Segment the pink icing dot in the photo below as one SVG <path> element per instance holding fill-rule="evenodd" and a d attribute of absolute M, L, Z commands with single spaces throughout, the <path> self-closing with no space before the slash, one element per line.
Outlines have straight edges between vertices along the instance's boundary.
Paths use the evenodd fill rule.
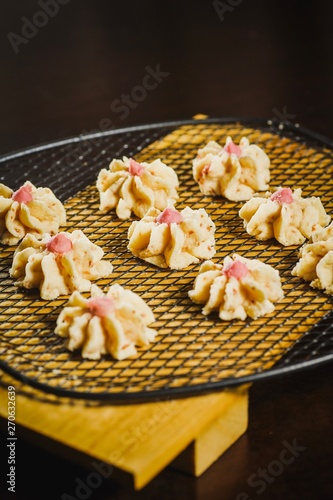
<path fill-rule="evenodd" d="M 183 219 L 182 218 L 181 214 L 177 211 L 171 208 L 166 208 L 156 219 L 157 224 L 158 223 L 165 223 L 169 225 L 172 223 L 176 223 L 177 224 L 181 223 Z"/>
<path fill-rule="evenodd" d="M 289 204 L 293 202 L 293 198 L 292 191 L 290 188 L 280 188 L 275 192 L 271 195 L 270 199 L 279 203 L 280 204 L 284 203 Z"/>
<path fill-rule="evenodd" d="M 137 176 L 141 176 L 144 172 L 144 166 L 132 159 L 130 159 L 129 172 L 132 176 L 139 175 Z"/>
<path fill-rule="evenodd" d="M 207 175 L 210 169 L 211 165 L 205 165 L 201 171 L 200 174 L 202 176 Z"/>
<path fill-rule="evenodd" d="M 231 142 L 224 146 L 224 150 L 228 153 L 231 154 L 236 154 L 238 158 L 239 157 L 240 157 L 242 152 L 241 148 L 232 142 Z"/>
<path fill-rule="evenodd" d="M 30 185 L 26 185 L 21 187 L 16 191 L 12 194 L 12 199 L 17 202 L 20 203 L 24 203 L 26 204 L 32 201 L 33 199 L 32 191 L 32 187 Z"/>
<path fill-rule="evenodd" d="M 239 280 L 247 275 L 249 271 L 245 264 L 243 262 L 236 260 L 230 265 L 225 268 L 223 268 L 222 273 L 229 278 L 233 277 Z"/>
<path fill-rule="evenodd" d="M 87 305 L 89 310 L 92 314 L 100 317 L 104 317 L 109 315 L 109 314 L 113 313 L 114 309 L 114 302 L 112 298 L 108 297 L 98 297 L 96 298 L 91 298 L 87 300 Z"/>
<path fill-rule="evenodd" d="M 53 237 L 46 243 L 46 247 L 50 252 L 62 254 L 66 253 L 72 250 L 72 243 L 70 239 L 63 233 L 59 233 Z"/>

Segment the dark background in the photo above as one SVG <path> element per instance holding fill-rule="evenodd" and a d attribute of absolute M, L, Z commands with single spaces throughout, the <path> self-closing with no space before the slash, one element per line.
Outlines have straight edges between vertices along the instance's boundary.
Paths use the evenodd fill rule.
<path fill-rule="evenodd" d="M 2 3 L 0 20 L 1 52 L 0 100 L 1 104 L 0 153 L 51 140 L 74 135 L 99 128 L 101 119 L 108 118 L 116 127 L 191 117 L 197 113 L 204 113 L 213 117 L 244 116 L 269 118 L 281 115 L 333 138 L 332 110 L 333 106 L 333 67 L 332 60 L 333 38 L 332 21 L 333 5 L 330 1 L 229 0 L 228 10 L 219 9 L 213 1 L 172 0 L 167 2 L 153 0 L 87 1 L 66 0 L 54 17 L 48 16 L 46 25 L 30 33 L 30 37 L 17 42 L 15 53 L 9 32 L 21 37 L 28 20 L 43 24 L 43 17 L 34 17 L 41 8 L 36 0 Z M 153 90 L 148 91 L 147 97 L 133 108 L 124 120 L 120 114 L 111 110 L 112 103 L 142 83 L 148 65 L 170 74 Z"/>
<path fill-rule="evenodd" d="M 13 37 L 21 36 L 25 25 L 34 19 L 44 24 L 43 17 L 35 17 L 43 2 L 27 0 L 23 2 L 2 2 L 0 9 L 0 113 L 0 154 L 48 141 L 104 128 L 125 127 L 141 123 L 189 118 L 200 112 L 213 117 L 244 116 L 287 119 L 333 138 L 333 94 L 332 90 L 333 64 L 333 3 L 328 1 L 225 0 L 226 10 L 212 1 L 176 1 L 160 2 L 156 0 L 128 1 L 71 1 L 59 7 L 57 15 L 48 17 L 45 26 L 39 28 L 13 48 Z M 250 394 L 250 423 L 248 432 L 198 480 L 167 469 L 139 494 L 133 493 L 110 480 L 92 495 L 92 499 L 234 499 L 241 500 L 244 491 L 252 499 L 332 499 L 333 392 L 332 364 L 317 369 L 254 385 Z M 25 500 L 61 498 L 62 493 L 74 494 L 75 477 L 86 478 L 87 471 L 21 440 L 17 449 L 20 465 L 18 473 L 19 498 Z M 259 495 L 247 482 L 249 476 L 279 457 L 284 441 L 294 441 L 307 449 Z M 134 100 L 126 112 L 119 112 L 119 101 L 126 95 L 136 94 L 149 68 L 158 67 L 167 76 L 141 100 Z M 7 498 L 3 484 L 0 498 Z"/>

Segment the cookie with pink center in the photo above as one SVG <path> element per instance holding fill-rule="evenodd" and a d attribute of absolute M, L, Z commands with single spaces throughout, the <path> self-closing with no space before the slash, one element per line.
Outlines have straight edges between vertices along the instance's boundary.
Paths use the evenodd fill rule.
<path fill-rule="evenodd" d="M 102 355 L 109 354 L 118 361 L 137 354 L 137 347 L 145 347 L 154 341 L 157 332 L 148 326 L 155 321 L 154 315 L 151 309 L 139 295 L 116 284 L 111 286 L 105 295 L 98 286 L 92 285 L 90 298 L 83 297 L 78 291 L 74 291 L 58 317 L 55 329 L 55 333 L 66 339 L 66 348 L 71 351 L 80 350 L 83 358 L 94 359 L 100 359 Z"/>
<path fill-rule="evenodd" d="M 115 209 L 117 216 L 121 219 L 127 219 L 131 217 L 132 213 L 139 217 L 143 217 L 149 208 L 156 208 L 161 211 L 165 209 L 169 202 L 174 203 L 179 199 L 177 191 L 179 184 L 176 172 L 171 168 L 158 159 L 150 163 L 144 162 L 140 163 L 132 159 L 123 156 L 123 159 L 114 159 L 110 164 L 108 169 L 103 169 L 99 172 L 96 185 L 100 196 L 100 211 L 105 212 Z"/>
<path fill-rule="evenodd" d="M 244 226 L 247 232 L 259 240 L 266 240 L 274 238 L 281 244 L 285 246 L 296 245 L 300 245 L 315 232 L 329 224 L 331 218 L 326 212 L 319 197 L 302 198 L 300 188 L 293 191 L 289 188 L 284 188 L 280 187 L 273 193 L 268 192 L 262 195 L 255 196 L 245 203 L 239 212 L 239 216 L 243 219 Z"/>
<path fill-rule="evenodd" d="M 66 225 L 66 213 L 63 205 L 49 188 L 35 187 L 31 182 L 27 181 L 15 192 L 7 186 L 0 184 L 0 242 L 7 245 L 15 245 L 21 241 L 26 234 L 31 234 L 37 236 L 42 236 L 45 232 L 52 235 L 57 233 L 60 227 Z"/>
<path fill-rule="evenodd" d="M 16 285 L 28 289 L 39 288 L 41 298 L 47 300 L 55 299 L 60 295 L 65 295 L 77 290 L 81 292 L 91 290 L 91 281 L 108 276 L 112 273 L 113 268 L 110 262 L 102 260 L 104 252 L 100 247 L 89 240 L 80 229 L 72 232 L 61 232 L 54 236 L 45 233 L 40 240 L 30 234 L 26 235 L 18 246 L 14 253 L 10 276 L 16 279 Z"/>
<path fill-rule="evenodd" d="M 210 141 L 206 146 L 199 150 L 197 156 L 193 161 L 193 177 L 198 184 L 201 192 L 206 195 L 220 195 L 232 201 L 248 200 L 255 192 L 267 190 L 270 177 L 270 160 L 266 153 L 260 147 L 255 144 L 250 144 L 248 138 L 243 137 L 238 145 L 233 142 L 231 137 L 227 137 L 224 147 L 214 141 Z"/>
<path fill-rule="evenodd" d="M 137 257 L 162 268 L 182 269 L 201 260 L 211 258 L 215 253 L 215 240 L 214 236 L 215 225 L 204 209 L 193 210 L 188 207 L 180 211 L 175 210 L 174 207 L 168 207 L 162 212 L 154 208 L 150 209 L 140 221 L 134 221 L 129 228 L 128 233 L 129 244 L 128 249 Z"/>
<path fill-rule="evenodd" d="M 232 257 L 227 256 L 222 264 L 215 264 L 211 261 L 207 261 L 202 264 L 194 283 L 193 290 L 189 291 L 189 296 L 193 302 L 204 305 L 202 312 L 207 315 L 214 311 L 218 311 L 220 319 L 225 320 L 239 319 L 244 320 L 248 316 L 254 319 L 272 312 L 275 308 L 274 303 L 281 300 L 284 296 L 278 271 L 269 265 L 254 259 L 248 259 L 233 253 Z"/>

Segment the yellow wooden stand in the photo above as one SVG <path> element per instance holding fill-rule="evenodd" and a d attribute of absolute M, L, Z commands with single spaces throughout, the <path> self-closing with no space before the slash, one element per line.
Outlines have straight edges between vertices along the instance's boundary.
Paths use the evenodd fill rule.
<path fill-rule="evenodd" d="M 270 243 L 255 244 L 241 228 L 237 204 L 202 195 L 192 178 L 191 165 L 199 149 L 213 139 L 223 145 L 227 136 L 239 141 L 243 136 L 263 147 L 271 159 L 271 177 L 275 179 L 297 179 L 304 196 L 319 196 L 326 207 L 332 202 L 327 186 L 332 160 L 332 151 L 313 148 L 290 138 L 237 123 L 209 124 L 200 122 L 195 125 L 185 124 L 151 143 L 135 155 L 136 162 L 151 161 L 157 158 L 176 169 L 181 185 L 177 207 L 207 210 L 216 225 L 216 254 L 213 261 L 222 263 L 226 253 L 233 252 L 279 266 L 285 295 L 284 299 L 277 303 L 274 313 L 247 323 L 217 321 L 202 314 L 200 308 L 185 298 L 193 283 L 195 269 L 175 270 L 154 268 L 129 256 L 124 236 L 132 223 L 99 211 L 99 199 L 95 182 L 67 200 L 65 207 L 68 218 L 68 227 L 84 230 L 94 243 L 105 249 L 105 256 L 115 265 L 111 277 L 101 279 L 96 283 L 105 291 L 110 284 L 118 283 L 139 294 L 153 309 L 157 319 L 152 327 L 158 330 L 158 341 L 141 350 L 136 357 L 114 362 L 109 359 L 84 360 L 51 341 L 54 330 L 48 316 L 61 311 L 67 299 L 60 297 L 50 303 L 17 290 L 9 276 L 1 280 L 0 307 L 1 340 L 0 357 L 7 365 L 42 384 L 69 390 L 87 390 L 97 395 L 110 382 L 108 389 L 113 396 L 121 389 L 158 391 L 167 383 L 173 388 L 206 384 L 209 379 L 215 382 L 262 373 L 273 366 L 303 335 L 332 309 L 324 294 L 310 287 L 301 286 L 298 278 L 291 279 L 291 254 L 289 248 L 281 248 Z M 62 400 L 42 401 L 43 394 L 17 395 L 17 421 L 27 437 L 89 465 L 96 459 L 112 464 L 116 473 L 130 477 L 135 488 L 140 489 L 165 467 L 171 464 L 198 476 L 231 445 L 247 428 L 247 387 L 236 390 L 183 399 L 124 406 L 106 405 L 100 406 Z M 0 262 L 5 276 L 12 258 L 13 247 L 2 247 Z M 0 414 L 5 425 L 7 414 L 7 390 L 2 376 L 3 388 L 0 392 Z M 313 181 L 314 172 L 317 180 L 314 193 Z M 112 247 L 113 236 L 119 245 Z"/>
<path fill-rule="evenodd" d="M 95 459 L 113 465 L 115 478 L 125 478 L 130 479 L 135 489 L 140 489 L 167 466 L 171 464 L 177 468 L 197 476 L 201 474 L 228 448 L 246 431 L 248 418 L 248 400 L 247 387 L 242 387 L 235 390 L 182 399 L 131 405 L 119 405 L 88 406 L 78 402 L 44 402 L 22 394 L 16 394 L 16 422 L 19 426 L 21 435 L 54 452 L 63 453 L 67 457 L 89 466 Z M 7 413 L 7 389 L 0 387 L 0 412 L 2 424 L 6 425 Z"/>

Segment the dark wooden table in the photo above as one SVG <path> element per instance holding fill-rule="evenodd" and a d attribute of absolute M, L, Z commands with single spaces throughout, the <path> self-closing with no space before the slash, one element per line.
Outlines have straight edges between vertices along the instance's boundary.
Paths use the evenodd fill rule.
<path fill-rule="evenodd" d="M 31 145 L 91 131 L 151 122 L 187 118 L 199 113 L 215 116 L 250 116 L 292 121 L 333 138 L 333 33 L 332 26 L 333 4 L 329 2 L 261 0 L 185 1 L 156 2 L 152 0 L 112 2 L 98 0 L 94 2 L 62 0 L 27 0 L 23 3 L 13 2 L 1 6 L 0 155 Z M 237 499 L 299 499 L 320 500 L 333 498 L 332 451 L 333 379 L 332 364 L 255 384 L 250 391 L 250 423 L 248 432 L 198 480 L 168 468 L 140 492 L 134 493 L 109 478 L 90 497 L 96 499 Z M 18 447 L 17 498 L 26 500 L 63 498 L 64 493 L 74 496 L 76 477 L 83 479 L 89 474 L 86 470 L 21 440 Z M 0 487 L 0 498 L 6 498 L 6 488 L 3 483 Z M 281 457 L 285 457 L 289 446 L 289 459 L 281 466 Z"/>

